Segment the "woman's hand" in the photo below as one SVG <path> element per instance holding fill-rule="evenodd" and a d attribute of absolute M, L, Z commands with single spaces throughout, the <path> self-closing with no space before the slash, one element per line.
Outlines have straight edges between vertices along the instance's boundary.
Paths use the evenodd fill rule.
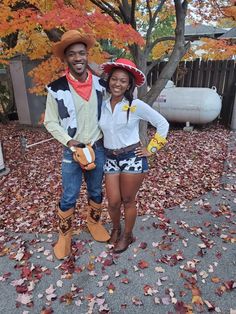
<path fill-rule="evenodd" d="M 136 156 L 141 157 L 148 157 L 152 156 L 152 153 L 149 152 L 145 146 L 141 146 L 137 148 L 136 147 L 135 152 Z"/>

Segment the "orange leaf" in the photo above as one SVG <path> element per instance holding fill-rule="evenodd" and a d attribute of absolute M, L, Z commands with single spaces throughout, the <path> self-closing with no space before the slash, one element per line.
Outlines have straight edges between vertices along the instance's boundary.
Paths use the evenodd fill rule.
<path fill-rule="evenodd" d="M 216 277 L 212 277 L 211 280 L 213 283 L 219 283 L 220 282 L 220 278 Z"/>

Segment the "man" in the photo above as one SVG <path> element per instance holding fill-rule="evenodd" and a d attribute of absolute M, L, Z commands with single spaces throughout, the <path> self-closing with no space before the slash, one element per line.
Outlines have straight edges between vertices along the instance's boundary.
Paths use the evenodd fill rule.
<path fill-rule="evenodd" d="M 58 240 L 54 248 L 54 254 L 58 259 L 62 259 L 70 254 L 71 250 L 72 224 L 76 202 L 80 192 L 83 176 L 87 186 L 88 202 L 87 225 L 91 234 L 96 241 L 104 242 L 108 241 L 110 237 L 107 231 L 100 223 L 102 196 L 102 189 L 103 169 L 105 158 L 102 136 L 102 134 L 98 126 L 98 122 L 102 100 L 103 87 L 100 85 L 98 77 L 93 75 L 87 68 L 88 62 L 88 51 L 94 44 L 94 40 L 87 36 L 83 36 L 76 30 L 71 30 L 64 33 L 60 41 L 55 44 L 53 48 L 53 53 L 67 64 L 66 75 L 51 83 L 47 87 L 48 92 L 44 124 L 46 128 L 52 135 L 56 139 L 64 145 L 64 151 L 62 163 L 62 182 L 63 192 L 60 201 L 58 210 L 59 226 L 59 235 Z M 95 161 L 96 167 L 92 170 L 84 170 L 78 162 L 74 160 L 73 153 L 79 144 L 91 144 L 95 154 Z"/>

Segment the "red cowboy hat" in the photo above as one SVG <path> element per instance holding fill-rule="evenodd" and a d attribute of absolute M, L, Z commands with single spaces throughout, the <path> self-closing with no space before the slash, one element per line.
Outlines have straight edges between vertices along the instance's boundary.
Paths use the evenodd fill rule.
<path fill-rule="evenodd" d="M 101 67 L 107 75 L 113 68 L 123 68 L 133 74 L 135 81 L 136 86 L 139 87 L 143 85 L 145 83 L 146 79 L 146 78 L 143 72 L 139 70 L 135 64 L 131 61 L 127 59 L 121 58 L 120 58 L 113 62 L 108 62 L 101 65 Z"/>
<path fill-rule="evenodd" d="M 83 35 L 78 31 L 76 30 L 69 30 L 62 35 L 61 40 L 53 45 L 52 50 L 54 55 L 62 60 L 63 60 L 65 56 L 64 53 L 65 49 L 72 44 L 79 43 L 84 43 L 86 46 L 88 50 L 94 46 L 95 42 L 94 38 Z"/>

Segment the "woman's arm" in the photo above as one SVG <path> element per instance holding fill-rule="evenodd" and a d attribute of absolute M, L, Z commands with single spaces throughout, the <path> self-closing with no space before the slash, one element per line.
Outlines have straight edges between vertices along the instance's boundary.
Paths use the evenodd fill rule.
<path fill-rule="evenodd" d="M 137 104 L 137 114 L 139 118 L 146 121 L 150 123 L 156 128 L 156 132 L 152 139 L 150 141 L 147 147 L 141 147 L 140 149 L 138 148 L 136 152 L 138 156 L 149 156 L 161 149 L 166 143 L 166 139 L 168 132 L 169 128 L 169 124 L 167 120 L 158 112 L 152 108 L 147 104 L 140 100 L 136 100 Z"/>

